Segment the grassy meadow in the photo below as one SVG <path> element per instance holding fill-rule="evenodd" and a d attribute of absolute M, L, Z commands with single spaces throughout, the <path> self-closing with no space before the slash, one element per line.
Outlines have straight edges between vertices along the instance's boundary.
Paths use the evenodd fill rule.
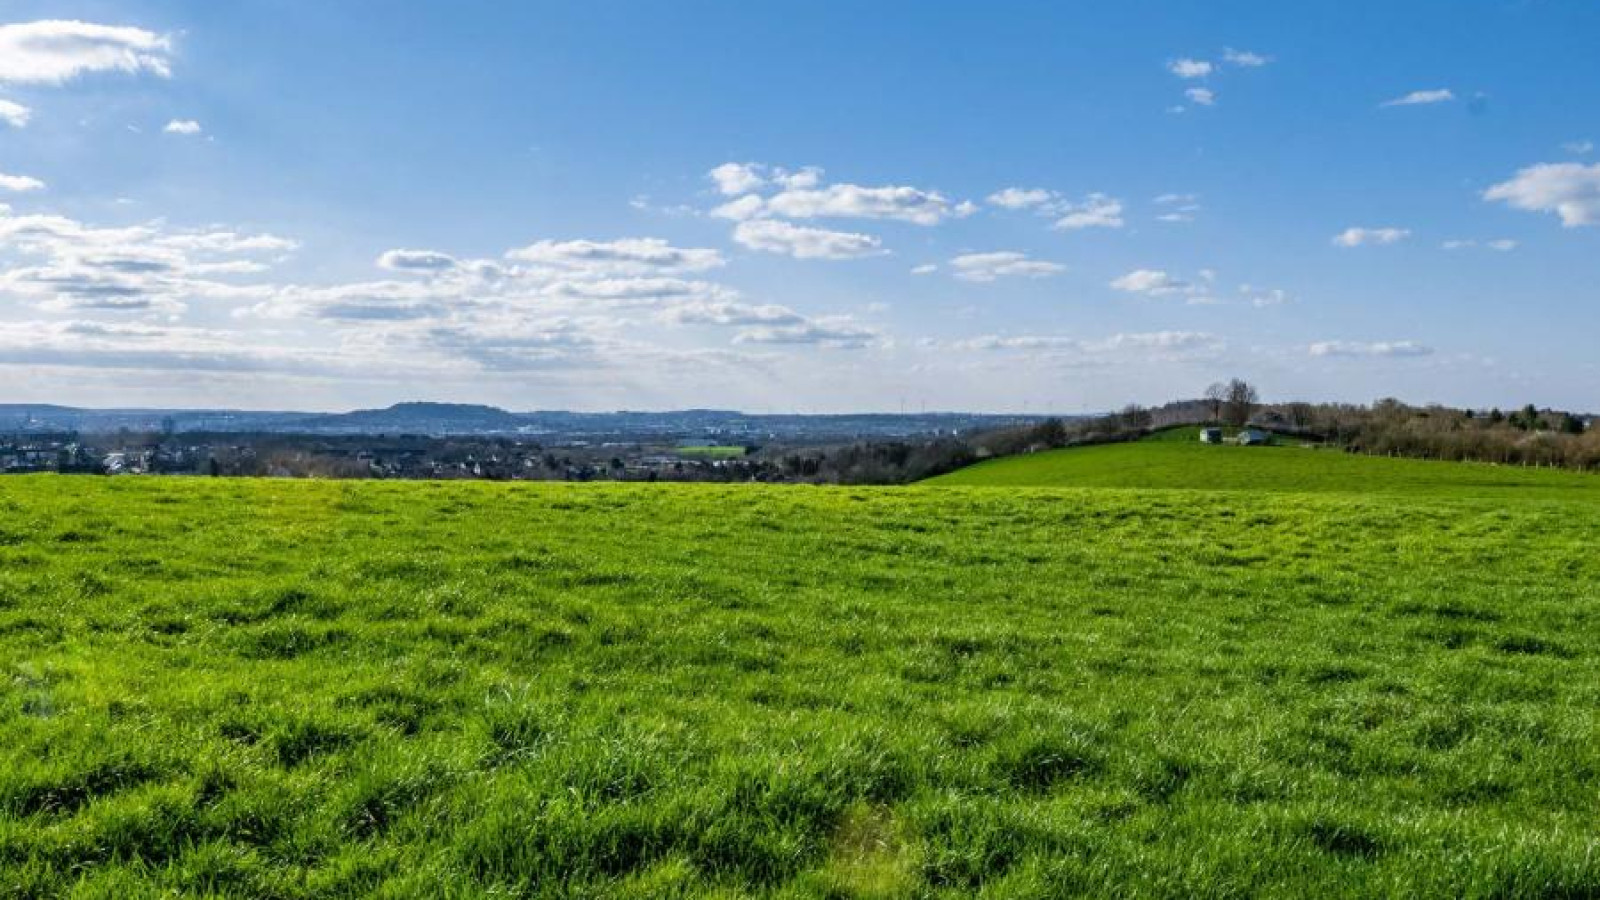
<path fill-rule="evenodd" d="M 931 480 L 927 484 L 1002 487 L 1043 487 L 1148 488 L 1240 491 L 1391 494 L 1448 498 L 1495 497 L 1514 492 L 1519 503 L 1535 496 L 1600 503 L 1600 476 L 1587 472 L 1475 463 L 1364 456 L 1329 447 L 1304 446 L 1280 437 L 1273 446 L 1204 445 L 1198 442 L 1198 428 L 1180 428 L 1163 431 L 1143 441 L 1062 449 L 990 460 Z"/>
<path fill-rule="evenodd" d="M 816 488 L 773 486 L 426 483 L 16 476 L 0 479 L 0 897 L 637 897 L 950 898 L 1331 896 L 1590 897 L 1600 895 L 1600 496 L 1582 476 L 1360 458 L 1293 448 L 1193 448 L 1175 442 L 1077 450 L 979 466 L 943 481 L 1079 487 Z"/>

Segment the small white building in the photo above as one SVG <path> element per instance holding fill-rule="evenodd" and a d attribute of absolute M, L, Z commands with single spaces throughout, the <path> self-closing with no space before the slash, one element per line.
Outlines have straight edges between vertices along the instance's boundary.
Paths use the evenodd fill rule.
<path fill-rule="evenodd" d="M 1219 444 L 1223 442 L 1223 433 L 1221 428 L 1210 427 L 1200 429 L 1199 435 L 1199 439 L 1202 443 L 1211 444 Z"/>

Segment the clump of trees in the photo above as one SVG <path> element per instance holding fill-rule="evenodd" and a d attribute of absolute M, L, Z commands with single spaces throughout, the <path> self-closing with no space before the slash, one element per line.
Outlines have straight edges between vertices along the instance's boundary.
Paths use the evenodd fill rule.
<path fill-rule="evenodd" d="M 1530 404 L 1508 415 L 1495 408 L 1486 412 L 1437 406 L 1410 406 L 1392 398 L 1379 401 L 1371 406 L 1313 405 L 1301 414 L 1310 430 L 1354 452 L 1433 459 L 1592 469 L 1600 469 L 1600 431 L 1574 412 L 1537 408 Z"/>
<path fill-rule="evenodd" d="M 1234 378 L 1225 383 L 1216 382 L 1207 387 L 1204 394 L 1204 402 L 1209 413 L 1209 421 L 1222 423 L 1235 427 L 1242 427 L 1248 424 L 1260 404 L 1259 393 L 1256 387 L 1239 378 Z"/>

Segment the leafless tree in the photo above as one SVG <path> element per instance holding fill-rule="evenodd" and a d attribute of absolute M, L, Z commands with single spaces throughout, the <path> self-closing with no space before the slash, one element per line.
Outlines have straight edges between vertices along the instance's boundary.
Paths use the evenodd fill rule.
<path fill-rule="evenodd" d="M 1259 395 L 1256 388 L 1239 378 L 1232 378 L 1225 387 L 1225 401 L 1224 412 L 1227 423 L 1235 427 L 1242 427 L 1248 423 L 1259 401 Z"/>
<path fill-rule="evenodd" d="M 1223 407 L 1227 400 L 1228 385 L 1221 382 L 1215 382 L 1206 388 L 1204 395 L 1204 400 L 1207 406 L 1210 421 L 1220 421 Z"/>

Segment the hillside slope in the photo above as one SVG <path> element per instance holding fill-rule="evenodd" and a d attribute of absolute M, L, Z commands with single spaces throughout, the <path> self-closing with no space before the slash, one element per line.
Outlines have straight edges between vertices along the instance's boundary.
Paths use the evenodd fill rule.
<path fill-rule="evenodd" d="M 1160 488 L 1238 491 L 1364 493 L 1440 496 L 1497 496 L 1511 491 L 1561 499 L 1600 501 L 1600 476 L 1588 473 L 1483 464 L 1365 456 L 1330 449 L 1293 446 L 1246 447 L 1200 444 L 1186 429 L 1137 442 L 1062 449 L 986 461 L 925 482 L 930 485 L 959 486 Z"/>

